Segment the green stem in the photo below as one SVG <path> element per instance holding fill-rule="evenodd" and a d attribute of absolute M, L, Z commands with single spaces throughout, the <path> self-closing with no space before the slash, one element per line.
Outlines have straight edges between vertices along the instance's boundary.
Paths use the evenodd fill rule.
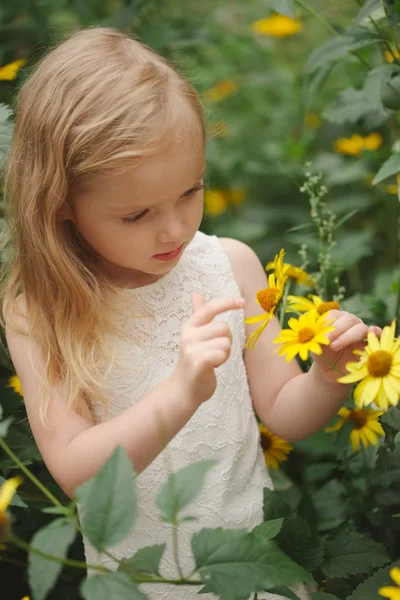
<path fill-rule="evenodd" d="M 0 438 L 0 445 L 7 455 L 17 464 L 19 468 L 42 492 L 53 504 L 62 509 L 65 514 L 69 512 L 56 497 L 34 476 L 31 472 L 20 460 L 9 447 L 2 437 Z"/>
<path fill-rule="evenodd" d="M 279 321 L 282 329 L 283 325 L 284 317 L 287 305 L 287 299 L 290 289 L 292 281 L 289 279 L 285 287 L 284 293 L 280 310 Z"/>
<path fill-rule="evenodd" d="M 398 275 L 398 279 L 397 283 L 398 287 L 397 298 L 396 302 L 395 317 L 398 324 L 400 317 L 400 271 L 399 269 Z"/>
<path fill-rule="evenodd" d="M 337 372 L 342 376 L 346 375 L 346 373 L 344 373 L 337 368 L 335 364 L 330 361 L 325 355 L 322 351 L 322 355 L 321 355 L 325 361 L 331 368 Z"/>

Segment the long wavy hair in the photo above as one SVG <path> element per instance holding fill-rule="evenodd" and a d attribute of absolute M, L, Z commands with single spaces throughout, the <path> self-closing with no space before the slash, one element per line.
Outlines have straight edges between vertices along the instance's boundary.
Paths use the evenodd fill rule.
<path fill-rule="evenodd" d="M 52 385 L 62 383 L 67 405 L 79 412 L 80 401 L 94 398 L 107 407 L 107 398 L 103 395 L 104 361 L 112 367 L 115 356 L 106 338 L 108 334 L 123 333 L 115 317 L 118 306 L 124 307 L 127 297 L 102 274 L 94 253 L 65 215 L 76 190 L 89 184 L 93 178 L 133 167 L 146 158 L 168 152 L 176 131 L 205 136 L 202 106 L 193 87 L 177 69 L 142 43 L 117 30 L 95 27 L 76 32 L 52 50 L 38 65 L 22 87 L 18 97 L 15 114 L 15 129 L 4 175 L 4 216 L 7 227 L 0 241 L 0 248 L 8 258 L 3 261 L 0 282 L 1 326 L 9 325 L 21 333 L 32 337 L 42 354 L 44 371 L 41 375 L 45 391 L 44 397 L 39 399 L 38 411 L 43 424 L 47 424 L 47 412 Z M 21 329 L 21 314 L 27 326 Z"/>

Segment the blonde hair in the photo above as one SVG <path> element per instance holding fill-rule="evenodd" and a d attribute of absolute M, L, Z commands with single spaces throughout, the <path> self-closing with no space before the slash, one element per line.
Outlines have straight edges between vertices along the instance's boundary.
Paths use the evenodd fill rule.
<path fill-rule="evenodd" d="M 94 254 L 69 220 L 63 217 L 75 190 L 85 186 L 95 177 L 134 166 L 144 159 L 170 150 L 183 121 L 185 133 L 201 134 L 204 142 L 204 124 L 201 105 L 191 84 L 165 60 L 143 44 L 114 29 L 96 27 L 76 32 L 50 52 L 41 62 L 22 87 L 17 101 L 15 130 L 5 172 L 4 187 L 4 213 L 7 229 L 1 240 L 1 249 L 7 248 L 8 259 L 3 263 L 0 286 L 1 325 L 10 325 L 18 331 L 17 296 L 22 292 L 25 320 L 30 326 L 23 333 L 31 336 L 39 346 L 46 367 L 43 381 L 46 392 L 38 407 L 41 420 L 45 425 L 51 385 L 62 383 L 68 405 L 78 411 L 81 399 L 95 398 L 107 407 L 107 400 L 102 391 L 104 374 L 101 369 L 104 360 L 115 360 L 105 339 L 107 334 L 122 333 L 115 317 L 119 299 L 123 306 L 126 296 L 101 273 Z"/>

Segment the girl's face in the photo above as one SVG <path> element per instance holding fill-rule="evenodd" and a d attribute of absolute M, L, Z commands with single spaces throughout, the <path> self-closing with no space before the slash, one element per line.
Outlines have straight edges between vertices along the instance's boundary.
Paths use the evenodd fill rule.
<path fill-rule="evenodd" d="M 90 189 L 74 197 L 72 220 L 80 233 L 97 254 L 105 273 L 115 285 L 137 287 L 151 283 L 162 277 L 178 263 L 183 251 L 192 239 L 200 226 L 203 212 L 203 178 L 205 167 L 204 144 L 194 143 L 190 146 L 163 157 L 150 158 L 130 171 L 113 176 L 103 177 L 91 184 Z"/>

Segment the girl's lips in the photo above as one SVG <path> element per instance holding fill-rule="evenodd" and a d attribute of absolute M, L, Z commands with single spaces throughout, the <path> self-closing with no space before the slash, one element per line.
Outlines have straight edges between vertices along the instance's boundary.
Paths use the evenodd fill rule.
<path fill-rule="evenodd" d="M 184 244 L 183 244 L 178 248 L 172 252 L 161 254 L 157 254 L 152 257 L 156 259 L 157 260 L 166 261 L 175 259 L 181 252 L 183 248 Z"/>

